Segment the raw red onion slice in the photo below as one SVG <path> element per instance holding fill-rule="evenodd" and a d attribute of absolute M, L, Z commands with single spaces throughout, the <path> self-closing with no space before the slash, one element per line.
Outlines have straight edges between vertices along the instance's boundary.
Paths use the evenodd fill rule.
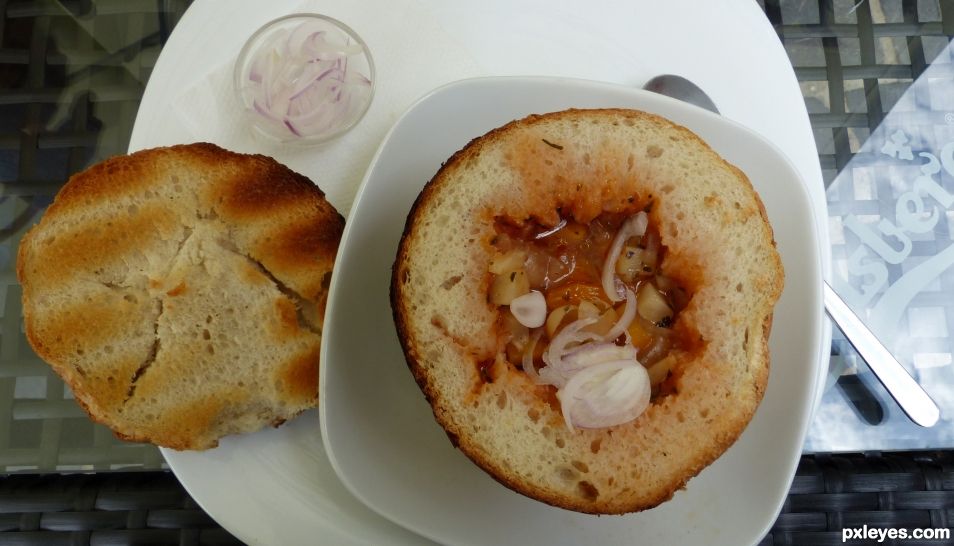
<path fill-rule="evenodd" d="M 561 220 L 553 227 L 549 229 L 535 235 L 533 239 L 542 239 L 551 235 L 557 232 L 567 225 L 567 221 L 565 218 L 561 218 Z"/>
<path fill-rule="evenodd" d="M 648 223 L 648 218 L 645 212 L 641 211 L 625 220 L 616 234 L 604 261 L 601 280 L 604 291 L 609 299 L 615 303 L 624 299 L 623 284 L 618 281 L 615 272 L 615 265 L 622 251 L 625 241 L 631 237 L 641 236 L 645 233 Z"/>
<path fill-rule="evenodd" d="M 564 327 L 551 341 L 547 351 L 544 354 L 544 360 L 547 365 L 558 371 L 562 371 L 563 365 L 562 359 L 564 354 L 568 353 L 568 347 L 574 343 L 582 343 L 600 338 L 598 335 L 591 332 L 582 332 L 581 330 L 586 327 L 597 322 L 597 318 L 588 318 L 575 321 Z"/>
<path fill-rule="evenodd" d="M 588 367 L 573 375 L 563 388 L 557 392 L 566 426 L 572 431 L 577 427 L 584 428 L 602 428 L 618 425 L 635 419 L 649 406 L 651 390 L 648 374 L 643 366 L 631 360 L 619 360 L 606 362 Z"/>
<path fill-rule="evenodd" d="M 537 376 L 539 380 L 538 383 L 551 385 L 561 389 L 565 385 L 567 378 L 565 375 L 557 371 L 553 368 L 547 365 L 540 369 Z"/>
<path fill-rule="evenodd" d="M 601 336 L 581 330 L 595 322 L 595 318 L 577 320 L 563 328 L 552 341 L 544 355 L 545 366 L 538 372 L 533 366 L 532 358 L 533 348 L 543 330 L 537 330 L 523 357 L 523 368 L 535 383 L 555 385 L 567 427 L 572 431 L 576 428 L 598 428 L 618 425 L 633 419 L 643 412 L 648 405 L 651 392 L 648 375 L 645 369 L 637 360 L 637 351 L 632 345 L 618 346 L 608 341 L 599 341 Z M 627 308 L 635 309 L 635 295 L 628 289 Z M 568 348 L 572 343 L 582 343 L 576 347 Z M 618 324 L 632 322 L 631 318 Z"/>
<path fill-rule="evenodd" d="M 305 92 L 311 90 L 316 83 L 321 81 L 333 74 L 338 74 L 338 69 L 331 67 L 321 67 L 316 64 L 309 63 L 308 68 L 306 68 L 298 79 L 296 86 L 292 88 L 290 100 L 295 100 L 302 96 Z"/>
<path fill-rule="evenodd" d="M 626 303 L 622 314 L 618 320 L 610 330 L 603 338 L 606 341 L 612 341 L 618 338 L 621 334 L 626 333 L 628 342 L 628 329 L 635 318 L 637 311 L 636 298 L 635 294 L 632 290 L 627 288 L 625 291 Z"/>
<path fill-rule="evenodd" d="M 563 358 L 565 365 L 565 369 L 570 370 L 578 369 L 586 366 L 592 364 L 615 360 L 636 360 L 637 349 L 631 345 L 625 345 L 621 346 L 610 342 L 593 342 L 581 345 L 572 349 L 565 354 Z"/>
<path fill-rule="evenodd" d="M 605 342 L 603 343 L 588 343 L 573 349 L 563 357 L 563 370 L 568 376 L 584 368 L 609 361 L 616 361 L 623 360 L 636 361 L 637 351 L 632 345 L 619 346 L 614 343 Z"/>
<path fill-rule="evenodd" d="M 542 326 L 546 320 L 547 314 L 546 300 L 541 292 L 535 290 L 517 297 L 512 300 L 510 304 L 510 310 L 513 316 L 524 326 L 531 328 L 536 328 Z"/>
<path fill-rule="evenodd" d="M 531 335 L 530 339 L 525 348 L 522 358 L 522 366 L 524 371 L 534 383 L 539 384 L 543 383 L 534 365 L 533 358 L 536 346 L 540 338 L 543 333 L 543 329 L 539 329 Z"/>

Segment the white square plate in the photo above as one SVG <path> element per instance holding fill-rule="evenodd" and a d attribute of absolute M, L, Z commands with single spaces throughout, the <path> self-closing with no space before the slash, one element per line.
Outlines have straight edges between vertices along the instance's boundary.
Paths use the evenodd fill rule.
<path fill-rule="evenodd" d="M 737 546 L 757 542 L 772 524 L 785 498 L 793 476 L 812 409 L 814 387 L 823 364 L 818 361 L 822 339 L 821 267 L 814 215 L 804 184 L 786 157 L 769 142 L 738 124 L 679 101 L 622 86 L 569 79 L 512 77 L 465 80 L 439 88 L 416 103 L 401 117 L 382 143 L 360 187 L 339 250 L 326 315 L 320 377 L 320 414 L 323 438 L 332 465 L 346 486 L 369 507 L 402 526 L 445 544 L 700 544 Z M 777 306 L 770 343 L 772 369 L 766 395 L 752 422 L 737 443 L 668 502 L 649 511 L 622 516 L 595 517 L 555 508 L 519 495 L 497 483 L 451 446 L 408 370 L 395 333 L 388 296 L 391 269 L 408 211 L 416 197 L 444 161 L 473 138 L 516 118 L 569 108 L 622 107 L 655 112 L 695 131 L 721 155 L 747 173 L 765 203 L 786 271 L 786 288 Z"/>

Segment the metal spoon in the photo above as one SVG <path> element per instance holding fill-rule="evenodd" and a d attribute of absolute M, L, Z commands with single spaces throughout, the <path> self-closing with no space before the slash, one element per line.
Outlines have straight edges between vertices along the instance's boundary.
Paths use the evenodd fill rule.
<path fill-rule="evenodd" d="M 924 390 L 837 294 L 827 282 L 823 281 L 824 304 L 828 314 L 841 330 L 849 342 L 864 359 L 882 384 L 912 421 L 921 426 L 930 427 L 938 421 L 940 413 L 938 406 Z M 649 80 L 643 87 L 648 90 L 698 106 L 718 114 L 720 113 L 710 97 L 691 81 L 677 75 L 660 75 Z"/>

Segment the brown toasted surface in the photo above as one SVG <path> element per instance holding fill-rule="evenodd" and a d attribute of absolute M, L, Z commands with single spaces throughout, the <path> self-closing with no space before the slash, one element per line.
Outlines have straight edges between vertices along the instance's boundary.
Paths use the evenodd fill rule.
<path fill-rule="evenodd" d="M 463 452 L 497 480 L 518 492 L 557 506 L 588 513 L 621 513 L 648 509 L 668 499 L 737 439 L 760 403 L 769 373 L 768 339 L 773 307 L 784 285 L 781 264 L 762 203 L 743 173 L 723 160 L 693 133 L 652 114 L 623 110 L 573 110 L 518 120 L 475 140 L 449 160 L 424 189 L 410 212 L 392 276 L 392 308 L 408 364 L 440 423 Z M 693 296 L 673 327 L 698 337 L 693 350 L 677 350 L 677 393 L 657 399 L 638 419 L 612 428 L 568 432 L 549 387 L 537 386 L 505 359 L 494 328 L 499 309 L 488 303 L 489 265 L 496 217 L 554 225 L 565 215 L 585 223 L 603 212 L 623 211 L 631 198 L 653 202 L 650 217 L 668 250 L 661 271 L 688 289 Z M 490 361 L 503 371 L 492 383 L 483 381 L 478 365 Z"/>
<path fill-rule="evenodd" d="M 23 238 L 18 253 L 17 274 L 22 286 L 26 334 L 34 349 L 66 380 L 78 400 L 94 419 L 109 426 L 121 437 L 181 449 L 202 449 L 214 446 L 222 436 L 280 423 L 317 404 L 318 354 L 326 292 L 344 221 L 312 182 L 267 157 L 232 153 L 213 145 L 200 143 L 147 150 L 108 160 L 70 178 L 40 222 Z"/>

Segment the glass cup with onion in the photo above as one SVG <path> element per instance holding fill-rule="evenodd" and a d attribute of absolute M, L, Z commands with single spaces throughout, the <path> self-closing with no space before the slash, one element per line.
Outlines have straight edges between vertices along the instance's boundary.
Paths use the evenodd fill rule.
<path fill-rule="evenodd" d="M 306 145 L 323 143 L 340 136 L 355 126 L 368 110 L 374 93 L 374 65 L 368 46 L 354 30 L 338 20 L 320 14 L 292 14 L 269 22 L 256 31 L 248 40 L 240 52 L 234 68 L 234 88 L 245 115 L 256 134 L 270 141 L 286 144 Z"/>

